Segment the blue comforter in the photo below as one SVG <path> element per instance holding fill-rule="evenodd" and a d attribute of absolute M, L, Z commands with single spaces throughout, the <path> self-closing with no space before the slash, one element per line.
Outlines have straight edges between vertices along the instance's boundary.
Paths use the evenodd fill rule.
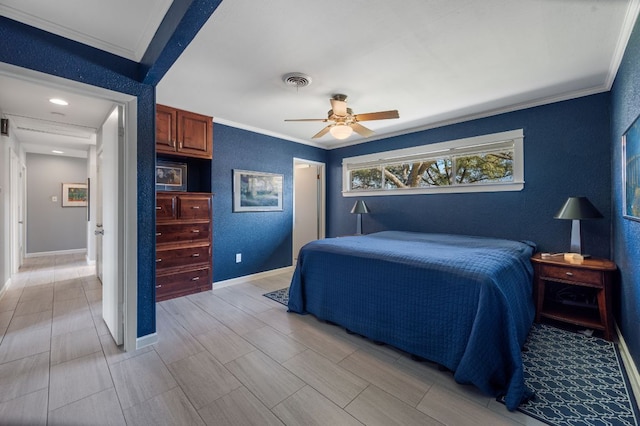
<path fill-rule="evenodd" d="M 524 383 L 521 350 L 533 321 L 532 279 L 533 271 L 530 261 L 535 245 L 531 243 L 467 236 L 386 231 L 368 235 L 328 239 L 311 242 L 301 249 L 289 292 L 289 311 L 314 314 L 318 319 L 334 322 L 354 332 L 441 364 L 453 371 L 456 382 L 473 384 L 485 393 L 494 396 L 505 396 L 506 407 L 511 411 L 531 395 Z"/>

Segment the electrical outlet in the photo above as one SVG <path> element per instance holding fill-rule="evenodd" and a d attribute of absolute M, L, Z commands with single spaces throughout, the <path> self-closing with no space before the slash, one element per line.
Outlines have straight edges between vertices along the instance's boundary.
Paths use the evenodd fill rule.
<path fill-rule="evenodd" d="M 241 263 L 242 259 L 242 254 L 240 253 L 236 253 L 236 263 Z"/>
<path fill-rule="evenodd" d="M 58 200 L 57 196 L 51 196 L 51 202 L 57 202 Z"/>

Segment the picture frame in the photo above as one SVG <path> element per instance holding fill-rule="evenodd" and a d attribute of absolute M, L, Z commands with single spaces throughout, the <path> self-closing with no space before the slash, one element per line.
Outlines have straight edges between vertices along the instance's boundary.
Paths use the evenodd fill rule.
<path fill-rule="evenodd" d="M 87 207 L 88 201 L 88 188 L 87 184 L 83 183 L 62 183 L 62 207 Z"/>
<path fill-rule="evenodd" d="M 640 221 L 640 115 L 624 133 L 622 139 L 622 174 L 623 190 L 622 194 L 623 202 L 623 217 L 631 220 Z"/>
<path fill-rule="evenodd" d="M 156 190 L 161 191 L 187 191 L 187 163 L 173 162 L 158 160 L 156 164 Z"/>
<path fill-rule="evenodd" d="M 250 212 L 283 211 L 283 175 L 274 173 L 260 172 L 234 169 L 233 172 L 233 212 Z"/>

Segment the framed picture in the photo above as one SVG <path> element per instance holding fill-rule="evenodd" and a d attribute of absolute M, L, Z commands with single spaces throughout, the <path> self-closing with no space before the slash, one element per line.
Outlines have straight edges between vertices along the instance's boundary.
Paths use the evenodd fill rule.
<path fill-rule="evenodd" d="M 233 212 L 279 211 L 283 211 L 282 202 L 283 175 L 279 174 L 239 170 L 233 170 Z"/>
<path fill-rule="evenodd" d="M 88 200 L 88 188 L 87 184 L 81 183 L 62 183 L 62 207 L 86 207 Z"/>
<path fill-rule="evenodd" d="M 187 191 L 187 164 L 185 163 L 170 162 L 158 160 L 156 164 L 156 190 L 165 191 Z"/>
<path fill-rule="evenodd" d="M 623 172 L 622 179 L 624 187 L 623 192 L 623 217 L 633 220 L 640 221 L 640 117 L 638 117 L 623 135 L 622 142 L 622 154 L 623 164 L 622 170 Z"/>

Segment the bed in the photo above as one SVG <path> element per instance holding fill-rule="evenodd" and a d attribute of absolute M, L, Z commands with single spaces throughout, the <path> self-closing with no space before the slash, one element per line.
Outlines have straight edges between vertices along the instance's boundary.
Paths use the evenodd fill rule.
<path fill-rule="evenodd" d="M 318 319 L 337 324 L 353 332 L 396 347 L 411 354 L 437 363 L 451 370 L 457 383 L 473 384 L 486 394 L 504 397 L 505 406 L 511 411 L 532 395 L 524 383 L 521 350 L 533 321 L 535 311 L 532 298 L 532 267 L 530 258 L 536 248 L 534 243 L 469 236 L 386 231 L 367 235 L 325 239 L 311 242 L 301 249 L 289 291 L 289 312 L 314 314 Z"/>

